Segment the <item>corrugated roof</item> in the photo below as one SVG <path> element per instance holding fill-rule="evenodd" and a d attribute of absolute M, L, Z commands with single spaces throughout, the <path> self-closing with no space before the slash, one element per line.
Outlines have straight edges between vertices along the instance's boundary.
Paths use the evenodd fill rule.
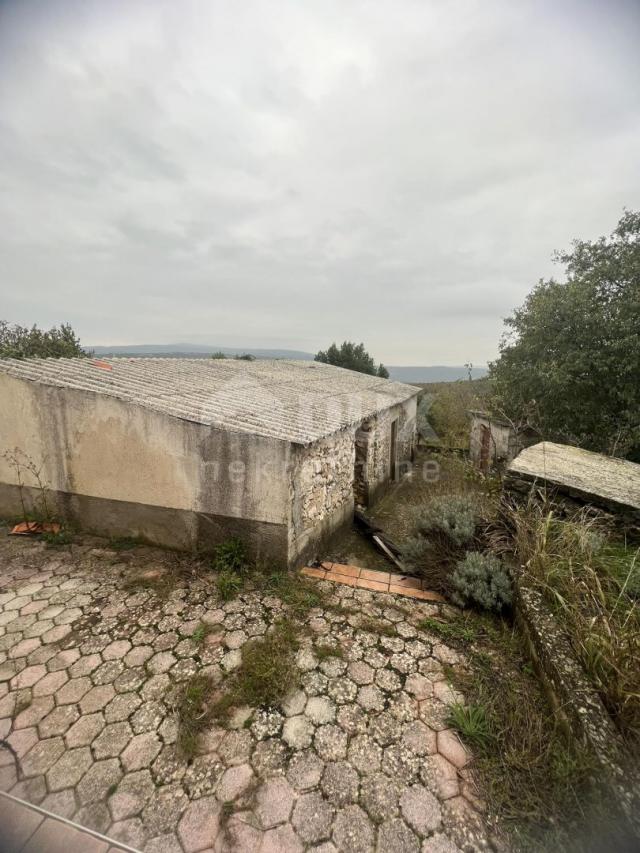
<path fill-rule="evenodd" d="M 0 359 L 0 371 L 18 378 L 52 386 L 107 395 L 181 419 L 229 430 L 266 436 L 302 444 L 308 444 L 418 394 L 419 388 L 311 361 L 162 358 L 74 358 L 70 359 Z"/>

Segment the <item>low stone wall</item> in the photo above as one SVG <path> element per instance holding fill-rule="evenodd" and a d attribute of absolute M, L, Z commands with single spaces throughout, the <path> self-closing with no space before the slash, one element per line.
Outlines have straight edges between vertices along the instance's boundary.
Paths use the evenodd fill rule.
<path fill-rule="evenodd" d="M 630 766 L 623 741 L 596 691 L 592 687 L 574 654 L 567 635 L 558 624 L 539 591 L 525 582 L 520 575 L 515 580 L 515 604 L 517 619 L 526 638 L 534 661 L 556 710 L 580 736 L 593 753 L 603 771 L 603 782 L 610 791 L 614 802 L 618 803 L 622 818 L 628 822 L 630 831 L 640 838 L 640 775 L 637 767 Z"/>

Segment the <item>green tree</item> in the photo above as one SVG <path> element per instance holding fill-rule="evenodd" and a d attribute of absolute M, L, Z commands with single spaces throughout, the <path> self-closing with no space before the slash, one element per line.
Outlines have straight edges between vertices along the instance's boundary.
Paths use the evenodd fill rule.
<path fill-rule="evenodd" d="M 44 358 L 83 357 L 87 355 L 73 329 L 68 323 L 46 330 L 41 330 L 35 325 L 29 328 L 11 324 L 0 319 L 0 358 Z"/>
<path fill-rule="evenodd" d="M 372 357 L 365 349 L 363 343 L 357 344 L 345 340 L 339 348 L 334 342 L 326 351 L 320 351 L 314 356 L 316 361 L 384 378 L 389 378 L 389 372 L 381 362 L 378 366 Z"/>
<path fill-rule="evenodd" d="M 556 254 L 555 259 L 566 266 L 566 282 L 540 281 L 520 308 L 505 321 L 508 329 L 500 344 L 500 356 L 490 367 L 497 405 L 514 421 L 527 421 L 539 429 L 545 437 L 613 455 L 640 459 L 640 213 L 626 211 L 610 237 L 602 237 L 595 241 L 573 241 L 572 250 Z"/>

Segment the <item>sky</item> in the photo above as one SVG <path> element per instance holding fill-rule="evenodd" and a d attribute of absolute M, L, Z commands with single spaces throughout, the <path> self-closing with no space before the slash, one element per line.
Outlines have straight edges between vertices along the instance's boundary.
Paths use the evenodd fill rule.
<path fill-rule="evenodd" d="M 640 207 L 640 4 L 634 0 L 503 0 L 273 0 L 266 2 L 131 0 L 0 0 L 0 318 L 25 325 L 71 323 L 86 345 L 184 342 L 319 350 L 335 340 L 362 340 L 375 358 L 389 364 L 484 364 L 496 355 L 504 320 L 540 278 L 563 274 L 550 258 L 573 240 L 611 233 L 624 208 Z"/>

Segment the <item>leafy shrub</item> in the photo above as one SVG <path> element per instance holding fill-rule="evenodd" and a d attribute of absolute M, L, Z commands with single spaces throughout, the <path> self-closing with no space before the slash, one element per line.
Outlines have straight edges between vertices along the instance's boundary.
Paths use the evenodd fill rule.
<path fill-rule="evenodd" d="M 411 569 L 420 569 L 424 563 L 425 559 L 432 547 L 428 540 L 419 536 L 414 536 L 407 539 L 403 544 L 401 550 L 401 559 L 403 564 Z"/>
<path fill-rule="evenodd" d="M 475 534 L 477 519 L 477 505 L 473 498 L 463 495 L 448 495 L 437 498 L 418 511 L 415 521 L 417 532 L 427 537 L 436 534 L 444 535 L 455 547 L 463 547 L 471 542 Z"/>
<path fill-rule="evenodd" d="M 468 552 L 464 559 L 458 562 L 451 579 L 454 591 L 452 597 L 455 603 L 461 606 L 473 604 L 487 610 L 498 612 L 512 603 L 512 589 L 511 580 L 505 567 L 497 558 L 477 552 Z"/>
<path fill-rule="evenodd" d="M 246 572 L 249 567 L 249 563 L 244 544 L 240 539 L 232 538 L 222 543 L 215 549 L 213 565 L 214 569 L 219 572 L 229 571 L 231 572 L 242 573 Z"/>
<path fill-rule="evenodd" d="M 235 597 L 240 591 L 244 584 L 242 576 L 233 570 L 225 569 L 218 574 L 216 581 L 216 585 L 220 598 L 224 601 L 228 601 Z"/>

